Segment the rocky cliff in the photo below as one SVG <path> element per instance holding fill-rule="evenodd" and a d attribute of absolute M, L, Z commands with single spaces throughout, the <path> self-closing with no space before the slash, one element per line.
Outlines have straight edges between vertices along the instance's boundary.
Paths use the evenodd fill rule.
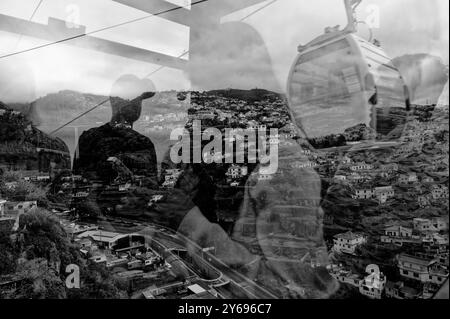
<path fill-rule="evenodd" d="M 70 157 L 68 153 L 68 149 L 64 142 L 57 138 L 54 138 L 44 133 L 35 127 L 22 113 L 12 110 L 5 104 L 0 102 L 0 166 L 7 169 L 20 170 L 38 170 L 48 172 L 52 169 L 63 169 L 70 168 Z"/>

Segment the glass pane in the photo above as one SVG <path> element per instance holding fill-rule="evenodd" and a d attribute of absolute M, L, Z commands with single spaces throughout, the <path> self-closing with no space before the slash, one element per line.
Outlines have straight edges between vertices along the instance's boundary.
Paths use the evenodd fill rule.
<path fill-rule="evenodd" d="M 367 44 L 362 44 L 362 48 L 368 64 L 370 72 L 373 76 L 375 84 L 377 88 L 376 121 L 376 129 L 379 134 L 378 139 L 396 139 L 402 134 L 405 121 L 406 121 L 406 104 L 407 94 L 404 83 L 399 72 L 394 66 L 389 58 L 380 50 Z"/>
<path fill-rule="evenodd" d="M 333 134 L 343 133 L 347 129 L 355 125 L 368 123 L 367 113 L 364 107 L 364 96 L 359 73 L 358 59 L 352 52 L 347 40 L 341 40 L 307 53 L 299 58 L 299 63 L 294 67 L 290 87 L 290 102 L 296 118 L 302 125 L 309 138 L 321 137 Z"/>

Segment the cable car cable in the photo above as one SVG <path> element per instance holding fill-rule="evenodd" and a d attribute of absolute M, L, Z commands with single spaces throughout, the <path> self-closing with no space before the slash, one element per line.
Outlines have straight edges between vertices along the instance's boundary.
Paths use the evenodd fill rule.
<path fill-rule="evenodd" d="M 165 66 L 161 66 L 159 67 L 145 76 L 144 79 L 148 78 L 149 77 L 163 69 L 167 67 Z M 189 53 L 189 50 L 185 50 L 187 51 L 185 51 L 180 55 L 176 57 L 179 58 L 180 58 L 184 56 Z"/>
<path fill-rule="evenodd" d="M 44 0 L 40 0 L 36 6 L 35 7 L 28 21 L 32 21 L 37 12 L 41 6 Z M 19 36 L 19 37 L 15 46 L 15 49 L 13 50 L 17 50 L 23 37 L 23 36 L 22 32 Z M 37 146 L 39 149 L 40 140 L 40 136 L 38 133 L 37 142 Z"/>
<path fill-rule="evenodd" d="M 36 7 L 34 8 L 33 12 L 28 20 L 28 21 L 32 21 L 34 17 L 44 0 L 40 0 Z M 20 33 L 16 44 L 14 50 L 17 50 L 23 37 L 23 35 L 24 34 Z"/>
<path fill-rule="evenodd" d="M 30 18 L 29 17 L 30 22 L 34 17 L 40 7 L 44 0 L 40 0 L 40 1 L 35 8 Z"/>
<path fill-rule="evenodd" d="M 272 0 L 272 1 L 261 7 L 255 10 L 246 16 L 240 19 L 239 18 L 239 22 L 243 22 L 244 21 L 258 12 L 259 12 L 273 4 L 279 0 Z M 161 66 L 151 72 L 145 77 L 143 78 L 146 78 L 160 71 L 165 68 L 167 67 L 165 66 Z M 187 50 L 179 56 L 176 58 L 180 58 L 182 57 L 190 52 L 191 51 Z"/>
<path fill-rule="evenodd" d="M 153 16 L 155 16 L 174 11 L 185 7 L 178 7 L 167 10 L 148 16 L 132 20 L 119 24 L 105 28 L 93 31 L 85 34 L 70 38 L 58 41 L 57 43 L 60 43 L 66 41 L 88 35 L 108 29 L 138 21 Z M 104 104 L 109 101 L 109 98 L 97 104 L 88 110 L 84 112 L 68 122 L 49 133 L 52 135 L 56 133 L 62 129 L 75 121 L 91 112 L 100 106 Z M 30 49 L 24 51 L 15 53 L 0 57 L 1 58 L 37 49 L 38 47 Z M 191 4 L 191 8 L 194 5 L 209 1 L 210 0 L 200 0 Z M 160 68 L 147 75 L 145 79 L 158 71 L 165 67 L 160 67 Z M 177 57 L 179 58 L 190 52 L 188 51 Z M 46 45 L 40 47 L 48 46 L 52 45 L 52 43 Z"/>
<path fill-rule="evenodd" d="M 95 105 L 95 106 L 81 114 L 76 117 L 63 125 L 59 127 L 53 131 L 48 134 L 51 135 L 52 135 L 80 118 L 94 110 L 98 107 L 104 104 L 109 101 L 109 98 L 105 100 Z"/>
<path fill-rule="evenodd" d="M 162 11 L 142 17 L 131 20 L 114 25 L 95 30 L 87 33 L 81 34 L 42 45 L 19 51 L 0 56 L 0 60 L 1 59 L 32 51 L 43 48 L 70 41 L 76 39 L 104 31 L 118 27 L 147 19 L 152 17 L 157 16 L 178 10 L 185 7 L 180 6 Z M 210 0 L 199 0 L 192 3 L 191 7 L 198 4 L 209 1 Z"/>
<path fill-rule="evenodd" d="M 34 9 L 28 21 L 32 21 L 35 15 L 39 9 L 44 0 L 40 0 Z M 19 36 L 16 43 L 14 47 L 14 50 L 17 50 L 23 37 L 23 34 L 21 33 L 19 33 Z"/>
<path fill-rule="evenodd" d="M 108 102 L 109 98 L 105 100 L 94 106 L 90 109 L 65 124 L 51 132 L 50 135 L 57 133 L 57 132 L 78 119 L 86 115 L 105 103 Z M 278 1 L 279 0 L 274 0 L 252 12 L 246 16 L 240 19 L 241 22 L 247 19 L 257 13 L 268 7 Z M 151 72 L 147 75 L 144 78 L 144 79 L 149 77 L 160 71 L 165 68 L 167 67 L 164 66 L 160 66 L 160 67 Z M 184 56 L 189 53 L 188 49 L 176 58 L 180 58 Z M 203 2 L 207 1 L 209 0 L 201 0 L 203 1 L 198 1 L 191 4 L 194 5 Z M 183 7 L 179 7 L 175 9 L 178 9 Z"/>
<path fill-rule="evenodd" d="M 271 5 L 278 1 L 279 0 L 274 0 L 270 2 L 254 11 L 238 21 L 242 21 L 241 22 L 247 19 L 255 14 L 260 11 L 261 11 Z"/>

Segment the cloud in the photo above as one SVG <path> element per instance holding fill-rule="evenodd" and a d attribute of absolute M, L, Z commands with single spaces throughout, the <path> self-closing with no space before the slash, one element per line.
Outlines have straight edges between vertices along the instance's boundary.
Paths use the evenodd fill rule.
<path fill-rule="evenodd" d="M 380 40 L 386 51 L 393 57 L 405 54 L 425 53 L 434 55 L 443 59 L 446 64 L 448 64 L 448 47 L 449 43 L 448 34 L 448 25 L 449 21 L 448 14 L 442 14 L 448 11 L 448 0 L 432 0 L 428 1 L 414 0 L 399 0 L 395 1 L 383 0 L 371 1 L 380 5 L 380 28 L 373 31 L 375 37 Z M 442 11 L 446 6 L 447 11 Z"/>
<path fill-rule="evenodd" d="M 238 20 L 265 3 L 232 15 L 220 29 L 201 29 L 202 38 L 198 41 L 198 48 L 191 47 L 190 57 L 194 56 L 190 69 L 194 88 L 200 89 L 233 87 L 248 88 L 259 87 L 279 91 L 284 91 L 289 70 L 297 54 L 296 46 L 308 42 L 321 34 L 326 26 L 344 25 L 346 21 L 343 2 L 334 0 L 280 0 L 247 19 L 244 24 L 232 23 L 228 21 Z M 10 58 L 0 60 L 0 83 L 14 84 L 14 89 L 3 90 L 0 99 L 10 100 L 23 100 L 66 89 L 108 95 L 114 81 L 124 74 L 134 74 L 141 79 L 159 66 L 64 45 L 58 45 L 22 55 L 20 59 Z M 448 65 L 448 0 L 364 0 L 358 14 L 363 21 L 366 17 L 368 5 L 377 4 L 380 8 L 380 29 L 374 30 L 375 37 L 380 40 L 387 53 L 392 57 L 416 53 L 428 53 L 442 58 Z M 157 18 L 152 18 L 143 22 L 121 27 L 97 34 L 97 36 L 175 55 L 181 54 L 189 45 L 189 31 L 186 27 Z M 108 0 L 62 0 L 45 2 L 35 16 L 35 22 L 46 23 L 49 16 L 63 19 L 67 18 L 66 5 L 73 3 L 80 5 L 80 21 L 90 31 L 146 15 L 142 12 Z M 181 71 L 166 68 L 151 77 L 158 90 L 189 89 L 189 77 Z M 25 3 L 12 0 L 1 0 L 0 12 L 28 19 L 37 1 Z M 7 52 L 14 50 L 18 36 L 0 32 L 0 51 Z M 20 49 L 29 48 L 46 42 L 25 37 L 21 40 Z M 205 16 L 213 16 L 214 7 L 208 9 L 205 4 L 201 4 Z M 20 69 L 23 60 L 29 69 Z M 366 33 L 361 26 L 361 35 Z"/>
<path fill-rule="evenodd" d="M 222 25 L 218 30 L 210 30 L 202 34 L 201 38 L 194 39 L 189 70 L 191 77 L 193 89 L 205 90 L 226 88 L 230 87 L 237 88 L 249 89 L 257 87 L 271 89 L 277 91 L 281 90 L 275 78 L 269 53 L 261 36 L 253 29 L 249 26 L 238 22 L 230 22 Z"/>

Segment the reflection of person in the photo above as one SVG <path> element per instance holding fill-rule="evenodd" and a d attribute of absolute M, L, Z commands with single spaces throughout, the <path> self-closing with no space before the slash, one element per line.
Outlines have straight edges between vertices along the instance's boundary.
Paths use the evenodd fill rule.
<path fill-rule="evenodd" d="M 203 211 L 197 204 L 195 197 L 199 190 L 198 184 L 199 178 L 192 169 L 184 172 L 178 187 L 167 199 L 172 204 L 162 203 L 156 208 L 163 212 L 171 208 L 177 230 L 203 247 L 214 247 L 216 256 L 228 265 L 276 292 L 278 296 L 317 298 L 330 298 L 339 286 L 324 267 L 330 262 L 324 240 L 323 227 L 324 212 L 330 217 L 331 213 L 339 209 L 345 213 L 345 209 L 338 205 L 343 198 L 338 195 L 346 190 L 333 188 L 337 193 L 328 192 L 326 198 L 321 198 L 322 188 L 320 176 L 310 167 L 307 149 L 296 141 L 282 140 L 279 156 L 279 169 L 275 177 L 267 181 L 261 181 L 256 169 L 248 180 L 245 189 L 244 198 L 239 210 L 239 217 L 230 237 L 223 229 L 206 217 Z M 385 98 L 378 100 L 377 89 L 374 82 L 366 79 L 365 86 L 370 89 L 366 95 L 361 94 L 369 108 L 361 108 L 365 119 L 368 109 L 387 101 L 382 89 L 379 96 Z M 322 114 L 329 117 L 323 119 L 322 125 L 316 122 L 314 128 L 323 132 L 326 124 L 335 124 L 335 114 L 326 108 Z M 384 127 L 392 120 L 389 116 L 405 115 L 404 111 L 393 115 L 389 112 L 378 118 L 378 127 Z M 403 86 L 398 86 L 398 94 L 405 110 L 408 105 L 408 98 Z M 350 112 L 344 121 L 352 120 L 359 124 L 361 113 Z M 293 121 L 300 126 L 305 114 L 300 112 L 293 112 Z M 342 227 L 361 226 L 352 224 L 351 214 L 342 218 L 346 225 L 337 225 Z M 361 161 L 365 160 L 371 155 L 363 151 L 359 153 Z M 328 211 L 323 211 L 320 204 L 325 201 Z M 403 121 L 392 123 L 402 128 Z M 388 111 L 397 104 L 385 106 Z"/>
<path fill-rule="evenodd" d="M 156 160 L 156 155 L 153 143 L 146 137 L 133 130 L 133 125 L 140 117 L 142 101 L 152 97 L 154 88 L 150 81 L 140 80 L 136 77 L 131 75 L 125 75 L 118 79 L 113 87 L 110 99 L 112 111 L 112 117 L 110 122 L 100 127 L 89 130 L 82 134 L 79 141 L 78 153 L 75 157 L 74 170 L 92 178 L 98 178 L 106 182 L 112 182 L 118 174 L 113 169 L 109 158 L 114 157 L 120 160 L 133 174 L 156 178 L 157 171 Z"/>
<path fill-rule="evenodd" d="M 445 181 L 435 178 L 438 171 L 446 166 L 448 176 L 448 97 L 446 103 L 447 112 L 433 105 L 423 105 L 425 101 L 436 101 L 439 90 L 445 83 L 440 72 L 427 76 L 427 82 L 417 83 L 417 75 L 431 71 L 423 68 L 419 54 L 414 61 L 413 55 L 404 57 L 407 67 L 398 58 L 396 64 L 400 66 L 405 83 L 416 84 L 411 87 L 405 87 L 406 92 L 412 91 L 413 107 L 410 108 L 409 94 L 404 95 L 408 97 L 405 102 L 407 112 L 402 129 L 391 135 L 396 138 L 397 145 L 383 148 L 367 148 L 351 147 L 340 155 L 345 156 L 345 161 L 340 161 L 336 167 L 335 174 L 340 179 L 331 180 L 331 184 L 323 198 L 323 209 L 329 213 L 331 223 L 325 224 L 325 237 L 328 238 L 344 229 L 355 231 L 362 231 L 367 234 L 383 234 L 386 226 L 412 224 L 414 217 L 448 219 L 448 204 L 435 202 L 427 207 L 427 194 L 431 187 L 440 187 Z M 392 281 L 395 274 L 399 275 L 395 257 L 402 249 L 409 254 L 419 255 L 430 249 L 415 245 L 412 250 L 404 247 L 393 251 L 377 242 L 369 241 L 360 251 L 363 259 L 378 260 L 385 273 L 389 271 L 393 275 L 388 279 Z M 392 112 L 388 116 L 378 117 L 378 128 L 390 127 L 400 117 Z M 357 189 L 366 190 L 375 190 L 373 197 L 359 200 L 354 194 Z M 349 176 L 350 166 L 358 166 L 359 162 L 374 168 L 369 171 L 354 172 Z M 378 96 L 386 101 L 386 92 L 381 92 Z M 402 177 L 411 178 L 411 182 L 402 183 Z M 393 191 L 388 195 L 383 194 L 383 190 Z M 443 159 L 441 165 L 435 165 L 436 161 L 440 162 L 439 158 Z M 351 266 L 363 271 L 356 263 Z M 378 201 L 379 205 L 374 205 L 374 201 Z M 430 179 L 432 183 L 425 182 Z M 377 189 L 382 192 L 377 194 Z"/>
<path fill-rule="evenodd" d="M 200 190 L 199 183 L 201 179 L 192 169 L 186 169 L 178 183 L 179 187 L 170 194 L 165 202 L 156 205 L 155 210 L 165 213 L 171 210 L 172 227 L 202 247 L 215 247 L 215 256 L 230 267 L 238 270 L 249 278 L 271 288 L 278 297 L 328 298 L 338 287 L 325 268 L 328 263 L 326 249 L 322 234 L 322 225 L 323 213 L 320 208 L 321 181 L 314 170 L 306 165 L 309 160 L 304 154 L 304 147 L 286 139 L 280 142 L 287 145 L 291 142 L 290 146 L 279 148 L 279 170 L 272 180 L 262 181 L 259 176 L 259 167 L 255 170 L 246 183 L 243 200 L 237 213 L 238 217 L 231 237 L 217 224 L 212 222 L 198 206 L 196 196 Z M 311 264 L 320 265 L 312 268 Z M 291 165 L 297 163 L 296 169 Z"/>
<path fill-rule="evenodd" d="M 229 87 L 239 88 L 243 89 L 262 88 L 278 92 L 281 91 L 281 87 L 273 71 L 271 59 L 269 52 L 259 32 L 251 26 L 241 22 L 227 22 L 213 28 L 202 29 L 200 38 L 195 41 L 190 52 L 189 73 L 192 87 L 202 90 L 206 90 L 223 89 Z"/>
<path fill-rule="evenodd" d="M 195 165 L 187 165 L 176 188 L 169 194 L 165 200 L 156 204 L 153 209 L 162 214 L 169 214 L 172 227 L 202 247 L 214 247 L 216 257 L 229 267 L 237 270 L 252 280 L 270 288 L 277 297 L 312 298 L 327 298 L 337 290 L 338 284 L 328 273 L 325 267 L 327 263 L 327 253 L 322 234 L 322 222 L 323 214 L 320 208 L 321 181 L 315 171 L 307 165 L 308 161 L 304 146 L 287 139 L 281 142 L 286 146 L 279 149 L 279 170 L 272 180 L 263 181 L 259 175 L 259 165 L 251 175 L 246 184 L 240 208 L 235 212 L 238 217 L 231 236 L 205 212 L 200 199 L 211 196 L 203 192 L 201 184 L 204 180 Z M 267 56 L 262 58 L 264 66 L 259 65 L 257 61 L 252 63 L 268 70 L 271 69 L 267 51 L 263 42 L 251 28 L 245 25 L 235 26 L 226 30 L 240 29 L 237 34 L 243 33 L 252 38 L 250 42 L 256 47 L 248 52 L 228 52 L 227 55 L 239 59 L 241 54 L 256 52 L 266 52 Z M 231 60 L 207 57 L 207 63 L 214 63 L 215 67 L 225 67 Z M 266 84 L 276 82 L 272 72 L 267 72 Z M 194 74 L 195 83 L 200 83 L 199 77 L 204 74 Z M 297 161 L 296 169 L 291 165 Z M 216 38 L 219 42 L 224 39 Z"/>

